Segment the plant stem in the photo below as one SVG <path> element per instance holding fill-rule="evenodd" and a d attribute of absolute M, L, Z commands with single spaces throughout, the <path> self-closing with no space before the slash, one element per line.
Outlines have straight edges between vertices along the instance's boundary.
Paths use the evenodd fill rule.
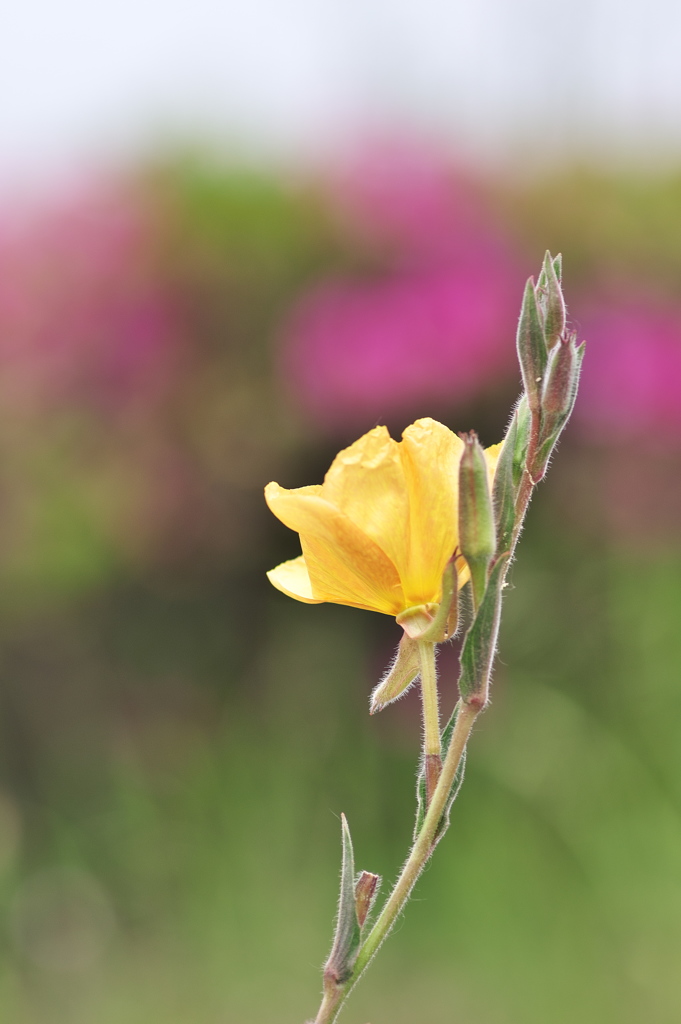
<path fill-rule="evenodd" d="M 463 703 L 459 712 L 439 780 L 432 797 L 423 825 L 393 890 L 376 922 L 361 946 L 354 967 L 352 977 L 333 993 L 326 992 L 314 1024 L 333 1024 L 345 1000 L 392 928 L 430 856 L 436 832 L 446 806 L 452 785 L 475 720 L 482 709 L 480 705 Z"/>
<path fill-rule="evenodd" d="M 421 669 L 421 684 L 424 734 L 423 738 L 424 766 L 426 782 L 426 803 L 429 804 L 436 787 L 440 774 L 442 765 L 436 665 L 435 664 L 435 645 L 431 642 L 419 640 L 418 644 Z"/>

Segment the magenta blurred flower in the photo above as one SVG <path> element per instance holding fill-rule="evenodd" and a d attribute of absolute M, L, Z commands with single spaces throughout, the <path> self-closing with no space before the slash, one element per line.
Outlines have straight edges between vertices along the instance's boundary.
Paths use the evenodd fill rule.
<path fill-rule="evenodd" d="M 298 398 L 317 421 L 331 425 L 364 418 L 377 419 L 420 400 L 450 398 L 452 402 L 473 397 L 513 363 L 514 299 L 518 289 L 508 289 L 506 281 L 493 282 L 494 275 L 471 268 L 446 268 L 396 276 L 378 283 L 329 282 L 304 298 L 292 318 L 285 370 Z"/>
<path fill-rule="evenodd" d="M 17 212 L 0 209 L 0 391 L 4 405 L 27 412 L 64 403 L 84 404 L 99 409 L 117 410 L 133 401 L 153 401 L 167 383 L 172 343 L 171 315 L 165 296 L 151 269 L 151 223 L 139 200 L 122 187 L 99 187 L 87 189 L 53 206 Z"/>
<path fill-rule="evenodd" d="M 327 279 L 301 298 L 286 327 L 282 372 L 297 400 L 320 425 L 330 426 L 378 420 L 427 400 L 469 401 L 515 365 L 513 340 L 523 279 L 504 234 L 497 228 L 469 185 L 448 172 L 446 165 L 403 151 L 390 159 L 367 158 L 341 180 L 334 198 L 359 242 L 391 247 L 390 261 L 378 279 Z"/>
<path fill-rule="evenodd" d="M 583 335 L 587 340 L 587 354 L 576 412 L 584 427 L 608 439 L 639 437 L 645 432 L 653 431 L 660 442 L 681 440 L 681 308 L 662 305 L 646 300 L 624 300 L 615 305 L 598 309 L 584 319 Z"/>
<path fill-rule="evenodd" d="M 430 149 L 394 142 L 368 148 L 350 160 L 337 166 L 331 176 L 334 205 L 354 237 L 372 243 L 387 243 L 397 248 L 405 261 L 426 258 L 462 258 L 468 245 L 480 234 L 484 237 L 490 232 L 489 212 L 476 193 L 471 181 L 448 165 L 442 154 Z"/>

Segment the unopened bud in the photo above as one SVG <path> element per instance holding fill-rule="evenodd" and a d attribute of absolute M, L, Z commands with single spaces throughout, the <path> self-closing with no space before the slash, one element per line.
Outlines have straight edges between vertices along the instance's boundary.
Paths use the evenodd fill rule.
<path fill-rule="evenodd" d="M 574 332 L 560 340 L 559 344 L 552 350 L 542 397 L 542 411 L 539 441 L 532 464 L 529 468 L 531 478 L 536 483 L 543 477 L 552 451 L 572 411 L 576 397 L 584 349 L 584 343 L 577 348 L 576 336 Z"/>
<path fill-rule="evenodd" d="M 489 486 L 487 466 L 483 450 L 475 432 L 462 436 L 464 447 L 459 470 L 459 545 L 470 570 L 474 605 L 477 610 L 486 587 L 488 568 L 496 551 L 495 522 Z"/>
<path fill-rule="evenodd" d="M 576 344 L 576 335 L 572 333 L 566 337 L 562 337 L 552 351 L 547 369 L 545 383 L 542 396 L 542 432 L 548 435 L 555 433 L 556 429 L 560 429 L 571 413 L 577 393 L 580 359 Z"/>
<path fill-rule="evenodd" d="M 540 281 L 541 293 L 539 299 L 539 305 L 544 321 L 544 331 L 547 347 L 550 352 L 560 341 L 564 332 L 566 323 L 566 308 L 558 275 L 555 266 L 555 262 L 547 250 L 545 256 Z"/>
<path fill-rule="evenodd" d="M 525 391 L 527 395 L 530 408 L 533 413 L 538 413 L 540 408 L 542 387 L 547 361 L 547 346 L 533 279 L 529 278 L 526 286 L 517 331 L 517 349 Z"/>
<path fill-rule="evenodd" d="M 366 871 L 362 871 L 358 877 L 355 886 L 355 905 L 358 924 L 362 928 L 370 911 L 377 894 L 381 879 L 379 875 Z"/>

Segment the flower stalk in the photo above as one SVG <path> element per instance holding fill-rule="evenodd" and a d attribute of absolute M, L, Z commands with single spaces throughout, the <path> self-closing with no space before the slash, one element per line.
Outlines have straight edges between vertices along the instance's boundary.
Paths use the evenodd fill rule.
<path fill-rule="evenodd" d="M 423 747 L 426 788 L 426 803 L 429 805 L 438 782 L 442 767 L 439 709 L 435 655 L 435 647 L 432 642 L 421 640 L 418 643 L 421 672 L 421 682 L 423 721 Z"/>

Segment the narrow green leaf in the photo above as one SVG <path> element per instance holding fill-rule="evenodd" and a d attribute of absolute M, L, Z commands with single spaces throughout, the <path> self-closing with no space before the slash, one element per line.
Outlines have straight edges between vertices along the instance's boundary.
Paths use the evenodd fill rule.
<path fill-rule="evenodd" d="M 492 497 L 496 523 L 497 549 L 503 551 L 509 549 L 515 524 L 515 504 L 517 489 L 514 479 L 514 461 L 518 430 L 518 414 L 516 409 L 513 415 L 503 443 L 502 449 L 498 460 L 494 480 Z"/>
<path fill-rule="evenodd" d="M 513 481 L 516 489 L 520 484 L 525 467 L 531 429 L 532 418 L 526 395 L 522 396 L 518 403 L 516 410 L 517 420 L 517 431 L 513 462 Z"/>
<path fill-rule="evenodd" d="M 482 702 L 486 701 L 491 671 L 496 648 L 501 606 L 503 584 L 508 556 L 508 551 L 499 556 L 491 572 L 484 598 L 464 641 L 460 660 L 461 668 L 459 680 L 459 689 L 462 700 L 468 701 L 473 697 L 479 698 Z"/>
<path fill-rule="evenodd" d="M 342 813 L 342 864 L 340 892 L 336 925 L 332 949 L 324 969 L 325 979 L 330 979 L 337 984 L 343 984 L 351 975 L 360 944 L 361 932 L 356 909 L 354 855 L 350 832 L 346 817 Z"/>

